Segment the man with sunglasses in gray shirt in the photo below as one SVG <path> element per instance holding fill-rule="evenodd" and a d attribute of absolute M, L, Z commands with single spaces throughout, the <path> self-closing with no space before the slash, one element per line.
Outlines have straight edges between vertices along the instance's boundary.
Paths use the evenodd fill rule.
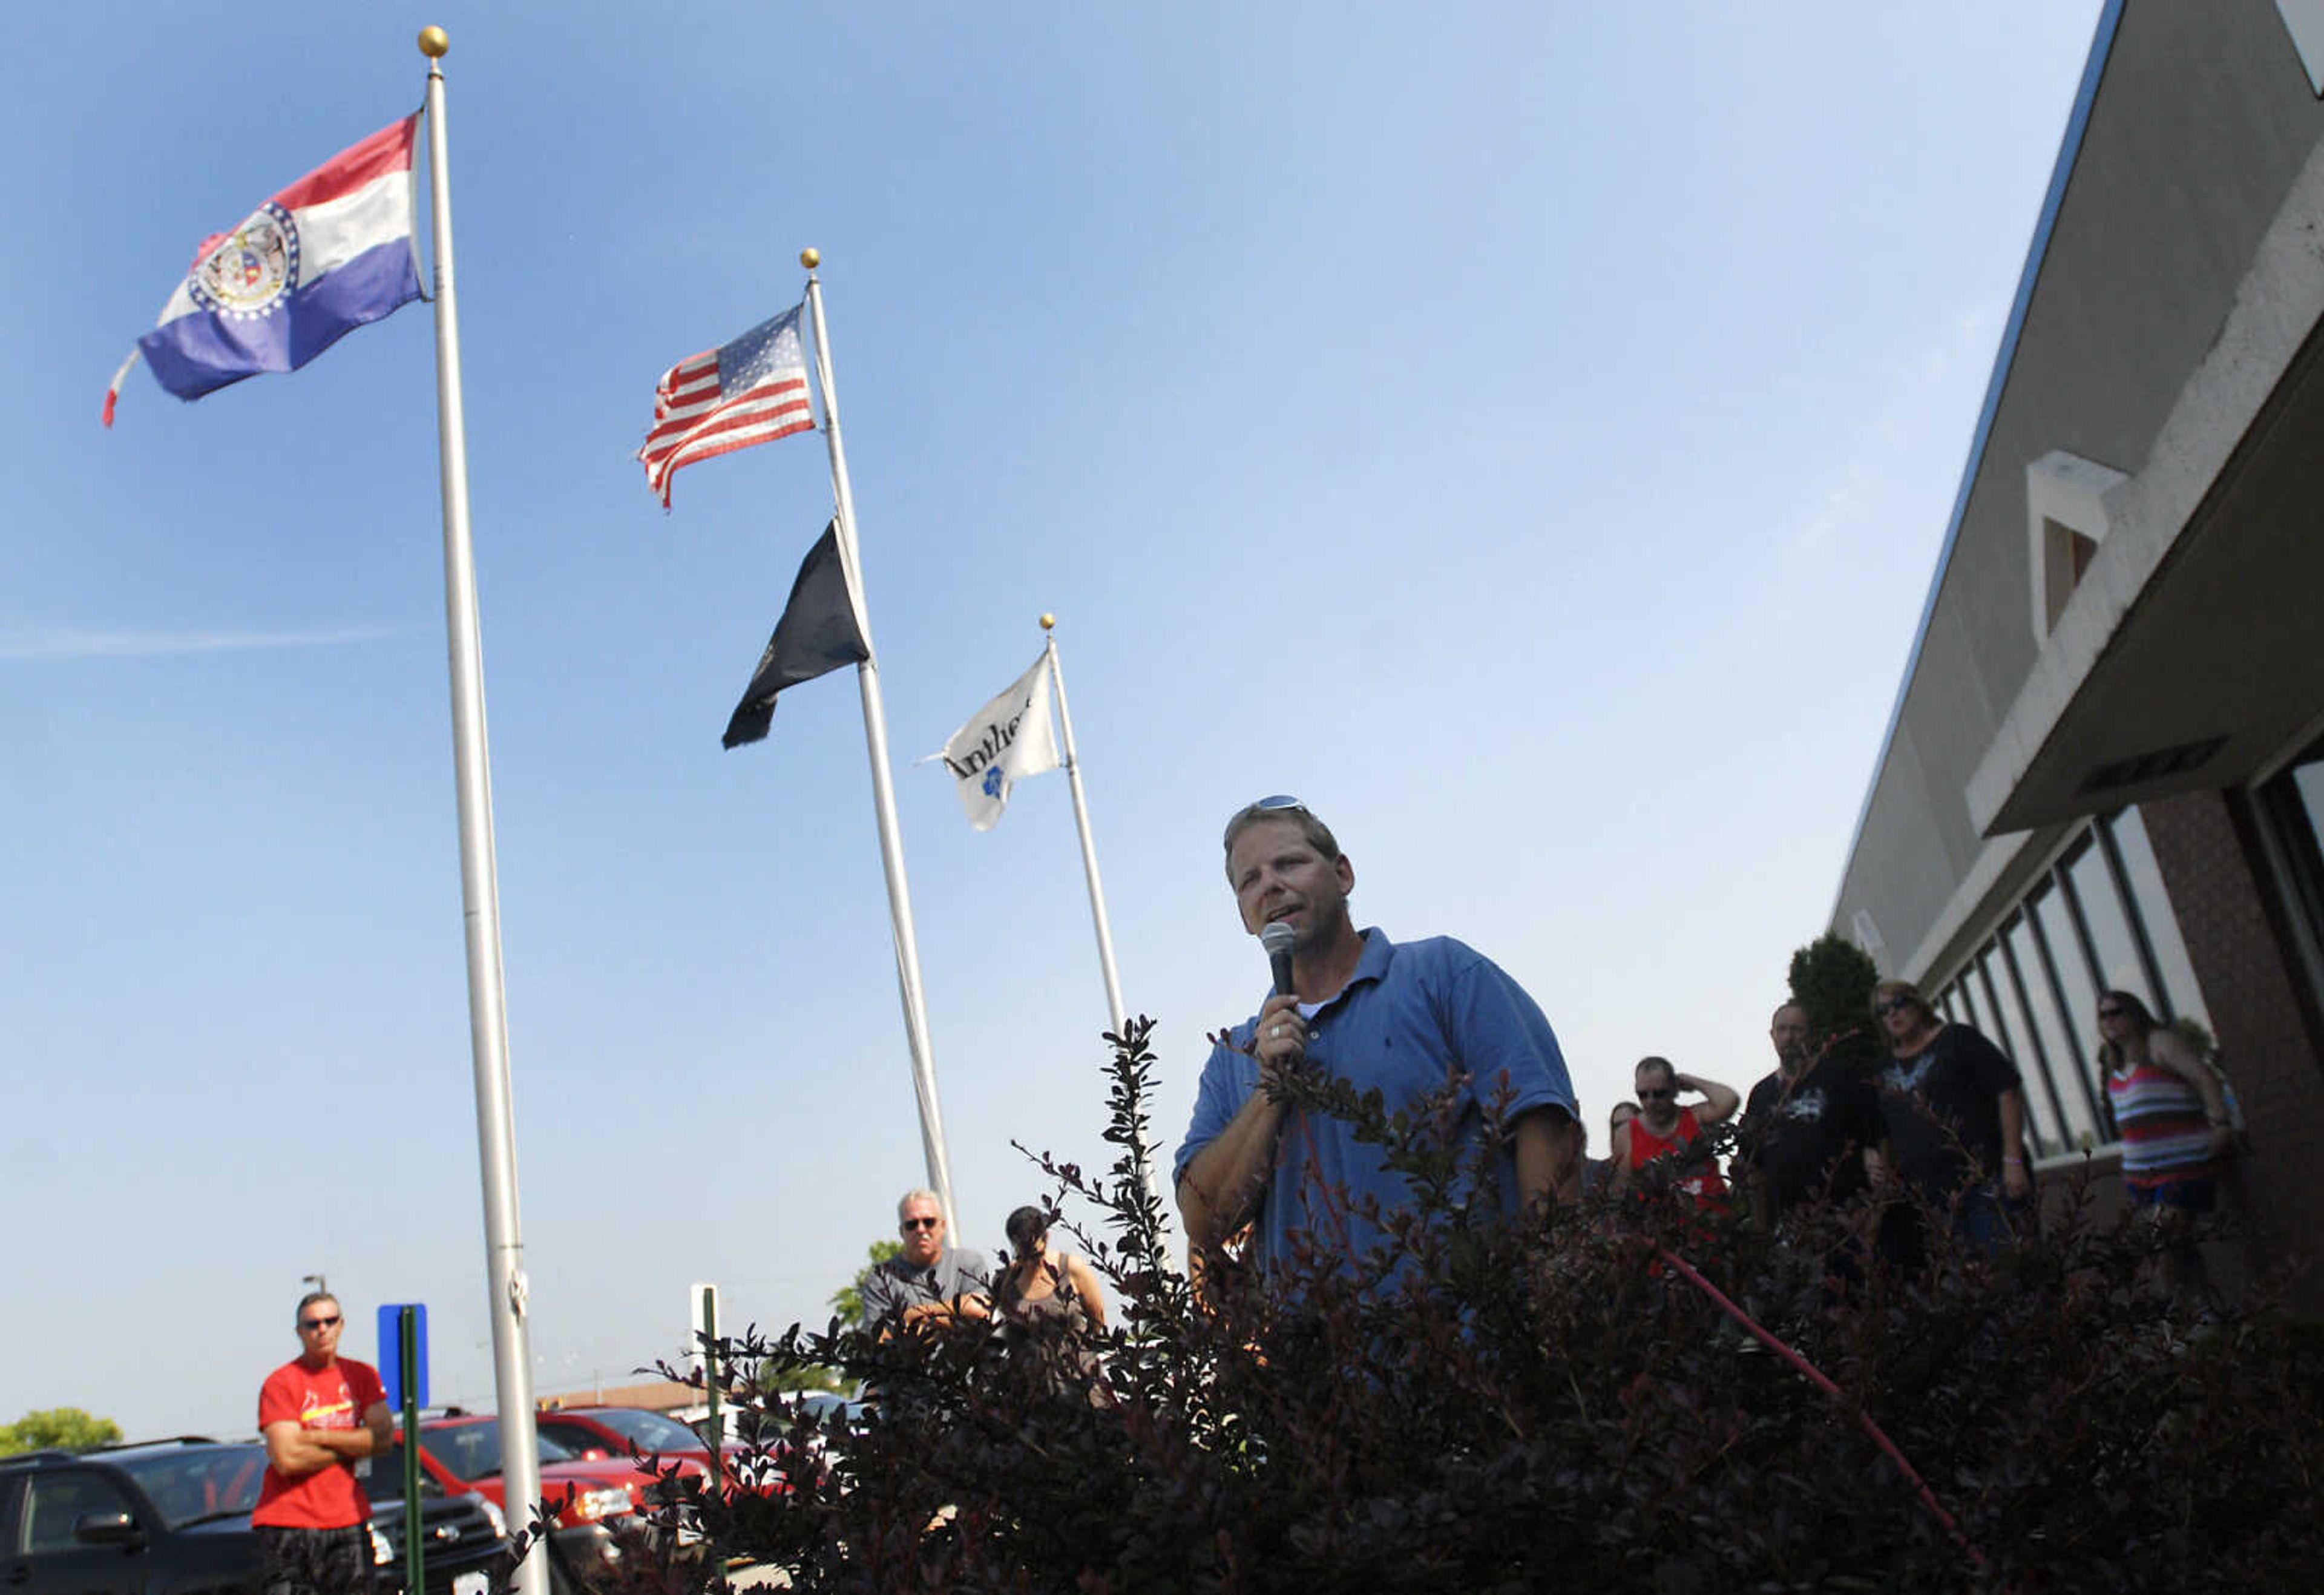
<path fill-rule="evenodd" d="M 947 1244 L 947 1229 L 940 1201 L 931 1190 L 916 1189 L 904 1194 L 898 1205 L 901 1252 L 872 1268 L 861 1290 L 864 1324 L 883 1335 L 899 1327 L 948 1325 L 955 1320 L 990 1317 L 990 1266 L 981 1252 Z"/>

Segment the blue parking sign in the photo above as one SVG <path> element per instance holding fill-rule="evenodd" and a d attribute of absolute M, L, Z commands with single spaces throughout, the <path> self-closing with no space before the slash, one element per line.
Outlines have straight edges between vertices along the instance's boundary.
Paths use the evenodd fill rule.
<path fill-rule="evenodd" d="M 425 1407 L 429 1402 L 427 1342 L 427 1310 L 424 1304 L 383 1304 L 377 1310 L 379 1368 L 390 1406 L 399 1409 L 405 1405 L 405 1390 L 412 1391 L 411 1406 Z M 401 1314 L 408 1310 L 413 1316 L 413 1343 L 408 1367 L 404 1359 L 401 1328 Z"/>

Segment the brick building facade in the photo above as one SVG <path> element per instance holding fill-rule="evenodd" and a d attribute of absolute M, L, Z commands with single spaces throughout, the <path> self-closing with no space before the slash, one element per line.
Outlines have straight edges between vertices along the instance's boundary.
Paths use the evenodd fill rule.
<path fill-rule="evenodd" d="M 2128 989 L 2162 1017 L 2196 1019 L 2215 1036 L 2251 1133 L 2228 1180 L 2255 1269 L 2293 1277 L 2296 1305 L 2324 1315 L 2324 1268 L 2298 1272 L 2324 1225 L 2324 659 L 2312 614 L 2324 578 L 2324 18 L 2307 6 L 2188 6 L 2155 0 L 2114 0 L 2104 9 L 1999 350 L 1920 627 L 1844 869 L 1831 926 L 2009 1051 L 2024 1078 L 2029 1134 L 2045 1179 L 2113 1165 L 2116 1155 L 2095 1054 L 2097 995 Z"/>

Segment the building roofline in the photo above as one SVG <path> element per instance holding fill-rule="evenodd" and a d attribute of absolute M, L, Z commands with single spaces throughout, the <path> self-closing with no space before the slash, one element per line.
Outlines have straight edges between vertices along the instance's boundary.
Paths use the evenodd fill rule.
<path fill-rule="evenodd" d="M 2126 0 L 2107 0 L 2096 27 L 2084 72 L 2067 121 L 2045 197 L 2033 230 L 2025 260 L 1974 429 L 1966 462 L 1938 558 L 1884 733 L 1844 858 L 1827 924 L 1836 924 L 1845 895 L 1850 866 L 1860 845 L 1871 807 L 1891 753 L 1905 703 L 1914 679 L 1970 495 L 1981 472 L 1985 452 L 2071 174 L 2078 161 L 2095 98 L 2122 19 Z"/>

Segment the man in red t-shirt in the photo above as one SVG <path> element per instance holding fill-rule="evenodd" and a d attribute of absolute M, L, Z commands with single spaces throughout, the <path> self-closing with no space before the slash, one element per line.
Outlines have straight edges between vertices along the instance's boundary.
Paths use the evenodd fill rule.
<path fill-rule="evenodd" d="M 269 1461 L 252 1519 L 264 1558 L 263 1595 L 358 1595 L 368 1587 L 372 1561 L 366 1528 L 371 1508 L 352 1466 L 358 1460 L 388 1453 L 394 1431 L 382 1381 L 371 1366 L 336 1355 L 344 1325 L 339 1302 L 326 1292 L 315 1292 L 301 1299 L 295 1316 L 302 1353 L 268 1376 L 259 1396 L 258 1420 Z"/>
<path fill-rule="evenodd" d="M 1635 1066 L 1634 1083 L 1641 1111 L 1614 1132 L 1612 1156 L 1614 1189 L 1620 1191 L 1636 1183 L 1635 1176 L 1649 1163 L 1666 1158 L 1676 1159 L 1674 1184 L 1702 1207 L 1723 1212 L 1728 1190 L 1708 1146 L 1702 1144 L 1702 1130 L 1730 1118 L 1740 1102 L 1738 1093 L 1725 1084 L 1678 1072 L 1665 1057 L 1647 1056 Z M 1683 1108 L 1676 1102 L 1682 1092 L 1696 1093 L 1703 1099 L 1699 1104 Z"/>

